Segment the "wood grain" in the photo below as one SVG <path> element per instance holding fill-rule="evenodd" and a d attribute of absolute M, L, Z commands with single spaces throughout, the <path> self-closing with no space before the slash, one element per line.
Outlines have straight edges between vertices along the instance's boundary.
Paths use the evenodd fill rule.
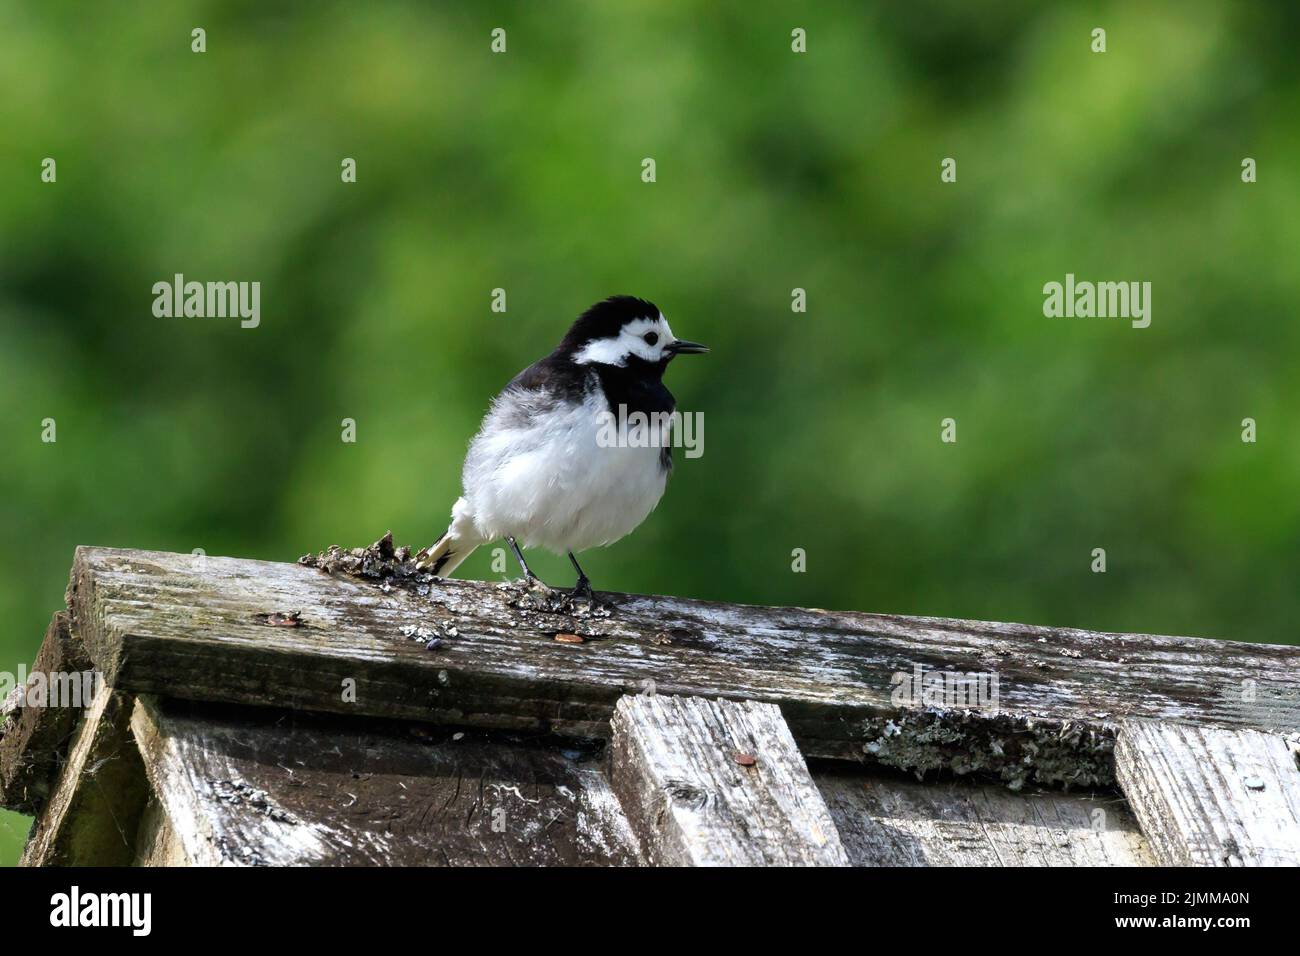
<path fill-rule="evenodd" d="M 112 866 L 129 864 L 134 854 L 136 826 L 146 798 L 145 776 L 137 751 L 128 732 L 132 698 L 105 685 L 82 713 L 56 785 L 37 818 L 20 862 L 24 866 Z"/>
<path fill-rule="evenodd" d="M 70 590 L 75 626 L 97 666 L 120 688 L 192 698 L 604 738 L 618 697 L 651 686 L 664 693 L 777 703 L 806 756 L 863 759 L 921 772 L 940 769 L 997 775 L 1014 788 L 1029 783 L 1089 787 L 1112 783 L 1116 720 L 1136 716 L 1229 727 L 1300 731 L 1300 648 L 1144 635 L 1108 635 L 1076 630 L 804 609 L 737 606 L 674 598 L 613 595 L 610 617 L 580 616 L 533 607 L 517 587 L 455 580 L 382 586 L 294 565 L 210 557 L 199 567 L 190 555 L 82 547 L 77 553 Z M 891 677 L 919 666 L 932 670 L 1000 675 L 1000 710 L 919 707 L 891 700 Z M 557 642 L 558 633 L 577 633 L 583 644 Z M 343 695 L 346 680 L 355 682 L 355 700 Z"/>
<path fill-rule="evenodd" d="M 617 703 L 613 721 L 610 768 L 611 783 L 640 841 L 646 860 L 654 865 L 691 866 L 843 866 L 849 863 L 831 816 L 776 705 L 658 695 L 626 696 Z"/>
<path fill-rule="evenodd" d="M 634 839 L 607 784 L 596 752 L 551 744 L 530 744 L 498 735 L 430 731 L 424 728 L 254 709 L 192 706 L 145 696 L 139 699 L 132 720 L 156 801 L 140 831 L 136 859 L 146 865 L 491 866 L 636 865 L 639 861 Z"/>
<path fill-rule="evenodd" d="M 1115 793 L 1071 794 L 1047 791 L 1013 793 L 1004 787 L 964 781 L 925 783 L 875 773 L 813 767 L 813 773 L 854 866 L 970 866 L 987 867 L 1154 866 L 1146 841 L 1121 797 Z"/>
<path fill-rule="evenodd" d="M 1279 736 L 1248 730 L 1228 730 L 1136 720 L 1123 723 L 1116 752 L 1118 780 L 1161 865 L 1236 866 L 1300 866 L 1300 771 L 1286 741 Z"/>
<path fill-rule="evenodd" d="M 10 712 L 0 715 L 0 806 L 34 816 L 40 813 L 53 789 L 71 738 L 82 710 L 91 701 L 85 700 L 82 707 L 66 706 L 26 706 L 24 688 L 16 688 Z M 73 638 L 68 629 L 69 615 L 62 610 L 54 615 L 31 669 L 32 674 L 74 674 L 88 670 L 91 664 L 79 642 Z"/>

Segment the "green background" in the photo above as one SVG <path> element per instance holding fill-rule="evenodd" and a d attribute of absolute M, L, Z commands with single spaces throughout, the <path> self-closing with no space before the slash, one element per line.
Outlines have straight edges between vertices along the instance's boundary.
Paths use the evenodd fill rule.
<path fill-rule="evenodd" d="M 495 390 L 554 345 L 580 309 L 612 292 L 639 294 L 661 305 L 678 335 L 713 345 L 711 356 L 677 362 L 667 378 L 683 409 L 705 413 L 705 456 L 679 462 L 664 502 L 636 534 L 583 560 L 598 587 L 709 598 L 1294 643 L 1300 607 L 1300 438 L 1297 434 L 1300 272 L 1299 8 L 1225 1 L 1129 4 L 589 3 L 1 3 L 0 20 L 0 670 L 30 661 L 63 592 L 75 545 L 94 544 L 288 560 L 331 543 L 366 544 L 390 527 L 401 543 L 428 544 L 445 527 L 465 446 Z M 154 318 L 151 285 L 180 271 L 191 279 L 261 281 L 262 327 L 245 331 L 236 320 Z M 1152 323 L 1043 317 L 1042 285 L 1065 277 L 1152 282 Z M 15 860 L 28 821 L 0 817 L 0 859 Z M 572 581 L 565 561 L 538 554 L 534 568 L 557 584 Z M 493 577 L 487 549 L 463 565 L 462 576 Z M 508 53 L 489 52 L 492 28 L 508 30 Z M 791 28 L 807 29 L 808 54 L 791 53 Z M 958 159 L 958 182 L 940 183 L 942 158 Z M 340 182 L 342 157 L 357 159 L 358 183 Z M 1090 52 L 1093 27 L 1108 30 L 1108 53 Z M 190 52 L 192 27 L 207 29 L 207 53 Z M 1245 156 L 1258 160 L 1259 183 L 1240 181 Z M 792 288 L 807 289 L 807 314 L 790 311 Z M 39 181 L 45 156 L 57 159 L 57 184 Z M 1240 441 L 1245 416 L 1258 420 L 1258 443 Z M 957 444 L 939 441 L 944 417 L 957 420 Z M 495 287 L 507 289 L 508 313 L 489 311 Z M 1095 547 L 1107 549 L 1107 574 L 1089 571 Z M 807 549 L 807 573 L 792 573 L 791 549 Z M 357 420 L 357 443 L 340 441 L 342 418 Z M 658 182 L 641 182 L 642 158 L 656 159 Z M 57 420 L 57 443 L 41 442 L 42 419 Z"/>

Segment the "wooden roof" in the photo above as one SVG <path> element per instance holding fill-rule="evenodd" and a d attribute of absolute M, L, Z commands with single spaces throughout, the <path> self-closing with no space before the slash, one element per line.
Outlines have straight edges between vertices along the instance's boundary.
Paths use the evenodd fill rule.
<path fill-rule="evenodd" d="M 616 595 L 595 611 L 563 594 L 526 594 L 517 585 L 429 579 L 384 540 L 364 551 L 337 553 L 321 567 L 86 547 L 76 553 L 65 612 L 56 615 L 34 669 L 100 672 L 104 685 L 78 709 L 9 705 L 0 742 L 0 801 L 38 816 L 25 862 L 408 864 L 996 864 L 1300 863 L 1300 786 L 1292 746 L 1300 727 L 1300 648 L 1183 638 Z M 952 707 L 899 699 L 899 676 L 917 673 L 996 674 L 997 706 Z"/>

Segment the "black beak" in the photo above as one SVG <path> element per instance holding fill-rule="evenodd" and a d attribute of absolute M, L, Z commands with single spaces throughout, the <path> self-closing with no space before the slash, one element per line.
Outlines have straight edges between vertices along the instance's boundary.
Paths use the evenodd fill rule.
<path fill-rule="evenodd" d="M 701 354 L 709 352 L 709 348 L 701 344 L 678 339 L 670 343 L 666 346 L 667 353 L 671 356 L 675 356 L 681 354 Z"/>

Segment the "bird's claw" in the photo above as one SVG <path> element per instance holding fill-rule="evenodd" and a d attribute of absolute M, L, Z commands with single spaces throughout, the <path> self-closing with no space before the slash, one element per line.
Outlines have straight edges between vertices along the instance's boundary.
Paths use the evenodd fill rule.
<path fill-rule="evenodd" d="M 608 617 L 613 609 L 614 605 L 600 598 L 592 588 L 589 581 L 584 578 L 579 579 L 569 596 L 569 603 L 574 612 L 580 616 L 591 614 L 603 617 Z"/>
<path fill-rule="evenodd" d="M 530 574 L 521 579 L 525 591 L 548 596 L 552 594 L 554 590 L 539 578 Z"/>

